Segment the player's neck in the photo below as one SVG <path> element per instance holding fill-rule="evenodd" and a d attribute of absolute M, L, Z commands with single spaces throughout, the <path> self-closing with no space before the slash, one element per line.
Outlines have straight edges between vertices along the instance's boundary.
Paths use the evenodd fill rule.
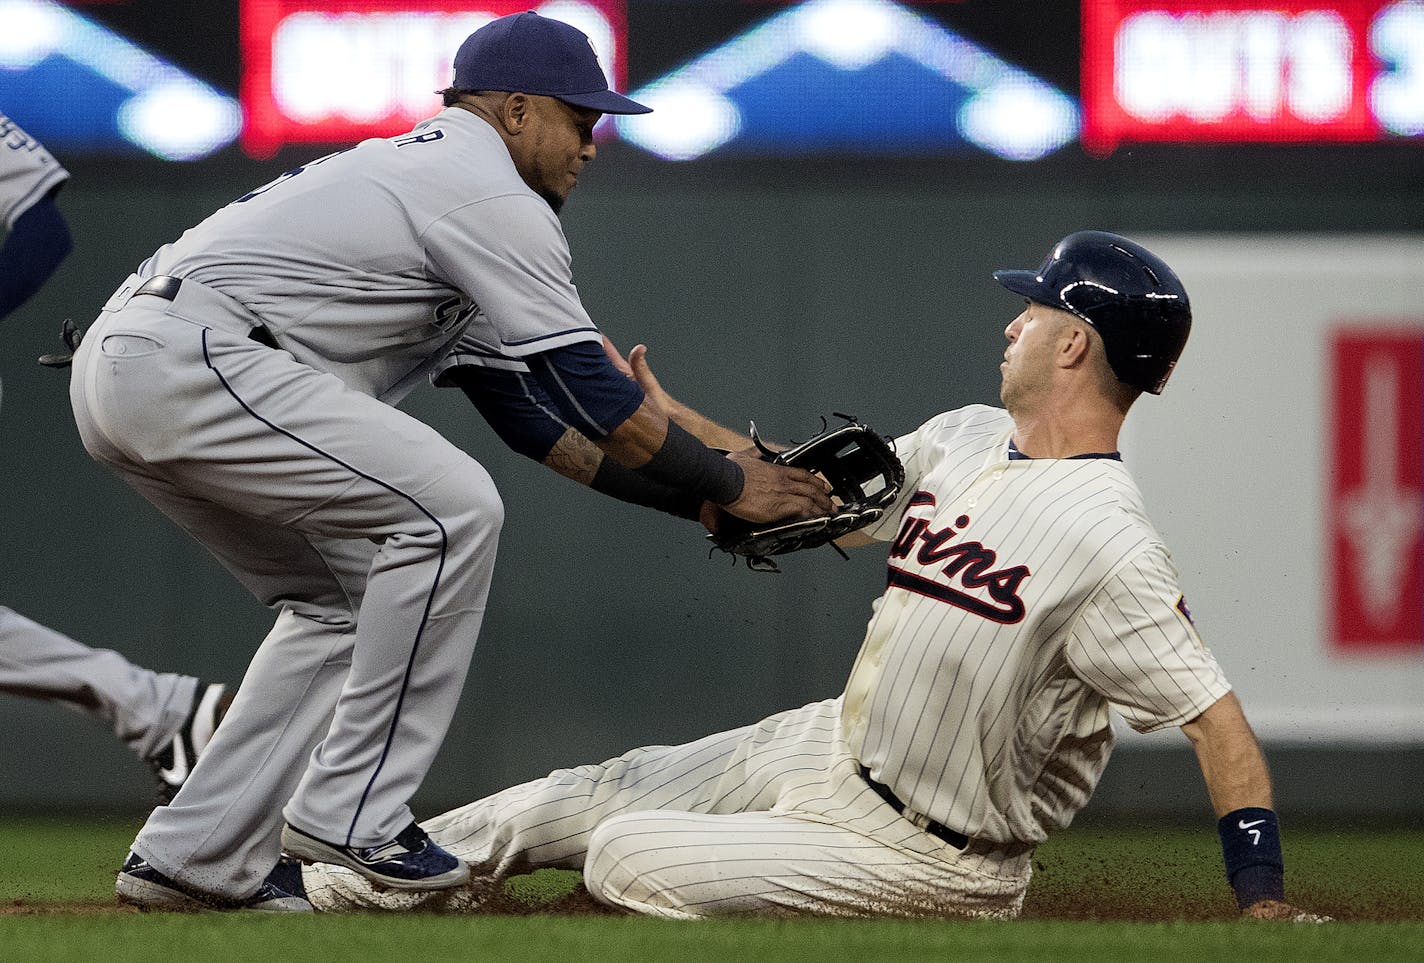
<path fill-rule="evenodd" d="M 1014 446 L 1028 458 L 1069 458 L 1077 455 L 1115 452 L 1118 448 L 1118 438 L 1123 419 L 1121 413 L 1097 405 L 1067 404 L 1047 404 L 1032 412 L 1011 412 L 1015 426 L 1013 434 Z"/>

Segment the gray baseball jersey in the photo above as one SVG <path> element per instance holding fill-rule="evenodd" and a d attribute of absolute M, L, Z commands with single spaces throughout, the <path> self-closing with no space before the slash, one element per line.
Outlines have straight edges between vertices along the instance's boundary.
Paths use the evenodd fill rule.
<path fill-rule="evenodd" d="M 387 843 L 413 820 L 407 803 L 433 760 L 453 714 L 484 613 L 504 511 L 491 478 L 469 455 L 391 405 L 429 374 L 464 334 L 510 358 L 600 337 L 577 300 L 566 241 L 551 208 L 524 184 L 498 134 L 479 116 L 451 107 L 406 135 L 369 141 L 302 166 L 230 204 L 155 253 L 112 295 L 76 355 L 70 395 L 85 447 L 217 555 L 251 592 L 280 612 L 208 750 L 173 803 L 153 812 L 133 850 L 166 875 L 205 892 L 241 901 L 256 890 L 277 857 L 281 821 L 338 845 L 371 846 Z"/>
<path fill-rule="evenodd" d="M 1034 847 L 1049 830 L 1066 824 L 1090 795 L 1111 750 L 1110 706 L 1141 730 L 1188 722 L 1229 690 L 1187 616 L 1175 573 L 1124 466 L 1113 459 L 1013 460 L 1008 453 L 1012 423 L 1005 411 L 977 406 L 943 414 L 896 442 L 908 472 L 904 495 L 872 534 L 890 542 L 887 581 L 844 695 L 681 746 L 640 748 L 601 764 L 562 770 L 430 820 L 431 837 L 470 862 L 477 875 L 464 890 L 431 897 L 380 893 L 350 872 L 320 866 L 307 872 L 308 890 L 319 909 L 478 908 L 504 874 L 529 866 L 581 867 L 590 892 L 609 904 L 668 918 L 761 914 L 1013 916 L 1020 910 L 1031 874 Z M 863 765 L 903 803 L 894 808 L 863 778 Z M 969 838 L 928 832 L 931 821 Z"/>
<path fill-rule="evenodd" d="M 166 274 L 195 280 L 237 301 L 260 319 L 279 345 L 310 366 L 336 374 L 353 388 L 394 404 L 430 372 L 462 334 L 514 357 L 601 337 L 580 302 L 573 282 L 569 249 L 556 215 L 520 178 L 501 139 L 486 121 L 463 109 L 449 107 L 405 136 L 371 140 L 294 169 L 225 207 L 156 252 L 137 272 L 140 278 Z"/>
<path fill-rule="evenodd" d="M 28 135 L 6 115 L 0 113 L 0 224 L 7 233 L 20 216 L 56 186 L 65 181 L 69 175 L 41 144 Z"/>

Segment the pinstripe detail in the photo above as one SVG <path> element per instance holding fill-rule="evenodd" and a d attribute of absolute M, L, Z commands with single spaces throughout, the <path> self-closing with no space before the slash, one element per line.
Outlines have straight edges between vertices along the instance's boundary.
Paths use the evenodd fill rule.
<path fill-rule="evenodd" d="M 918 466 L 912 496 L 904 501 L 905 518 L 922 520 L 907 546 L 897 542 L 885 598 L 872 619 L 847 692 L 846 729 L 852 751 L 911 808 L 973 837 L 1007 843 L 1040 841 L 1085 803 L 1106 761 L 1108 704 L 1118 707 L 1140 728 L 1181 723 L 1208 706 L 1227 689 L 1218 667 L 1192 636 L 1174 605 L 1181 590 L 1126 468 L 1115 459 L 1008 460 L 1007 447 L 1012 421 L 997 409 L 968 408 L 933 419 L 898 445 L 906 464 Z M 981 611 L 952 594 L 973 590 L 953 577 L 961 571 L 932 560 L 954 546 L 976 544 L 994 553 L 989 570 L 1024 566 L 1031 573 L 1017 586 L 1027 612 L 1017 623 L 994 613 L 1007 610 L 985 592 Z M 924 533 L 939 534 L 924 562 L 916 552 Z"/>
<path fill-rule="evenodd" d="M 362 793 L 348 829 L 343 845 L 350 845 L 358 821 L 373 786 L 388 758 L 408 689 L 412 670 L 444 568 L 447 553 L 448 535 L 441 521 L 414 497 L 379 479 L 358 469 L 339 458 L 263 417 L 247 404 L 213 363 L 209 353 L 207 335 L 210 328 L 201 329 L 202 351 L 205 364 L 212 371 L 226 391 L 247 414 L 271 430 L 291 440 L 312 452 L 340 466 L 354 475 L 378 486 L 408 502 L 435 525 L 440 534 L 439 559 L 418 627 L 412 642 L 395 707 L 381 754 Z"/>
<path fill-rule="evenodd" d="M 558 771 L 424 822 L 436 842 L 470 863 L 480 885 L 454 900 L 379 892 L 340 868 L 312 867 L 306 871 L 307 892 L 321 908 L 475 910 L 506 874 L 544 866 L 583 867 L 591 890 L 642 911 L 679 918 L 742 911 L 917 914 L 962 912 L 982 904 L 1003 915 L 1013 911 L 1027 881 L 1027 862 L 958 854 L 897 815 L 860 777 L 839 736 L 840 700 L 830 700 L 778 714 L 759 723 L 678 746 L 646 746 L 600 764 Z M 601 839 L 604 847 L 589 856 L 590 839 Z"/>

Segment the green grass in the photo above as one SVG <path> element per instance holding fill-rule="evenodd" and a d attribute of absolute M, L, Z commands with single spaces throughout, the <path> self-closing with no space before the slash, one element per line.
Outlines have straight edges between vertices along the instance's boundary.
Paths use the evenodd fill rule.
<path fill-rule="evenodd" d="M 265 918 L 244 914 L 140 914 L 113 908 L 112 874 L 138 825 L 126 819 L 78 823 L 31 821 L 0 822 L 0 846 L 8 857 L 0 871 L 0 958 L 7 961 L 98 960 L 104 963 L 223 960 L 381 960 L 390 963 L 452 959 L 513 961 L 701 961 L 970 960 L 1034 961 L 1309 960 L 1424 960 L 1424 831 L 1368 834 L 1291 833 L 1287 841 L 1292 896 L 1298 903 L 1334 914 L 1342 921 L 1328 926 L 1249 924 L 1234 921 L 1211 828 L 1119 831 L 1086 828 L 1069 831 L 1040 849 L 1024 920 L 1002 923 L 859 921 L 723 921 L 687 924 L 613 916 L 556 915 L 578 876 L 549 870 L 510 881 L 507 903 L 536 911 L 529 915 L 463 917 L 405 916 L 337 916 Z"/>

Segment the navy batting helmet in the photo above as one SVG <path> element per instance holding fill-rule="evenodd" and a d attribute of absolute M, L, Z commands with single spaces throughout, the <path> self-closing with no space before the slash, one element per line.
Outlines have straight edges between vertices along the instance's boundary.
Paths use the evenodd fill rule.
<path fill-rule="evenodd" d="M 1191 323 L 1190 303 L 1180 279 L 1164 261 L 1130 239 L 1106 232 L 1080 231 L 1061 240 L 1037 270 L 999 270 L 993 277 L 1006 288 L 1035 302 L 1071 312 L 1091 325 L 1103 338 L 1109 365 L 1119 381 L 1156 395 L 1161 393 L 1187 341 Z"/>

